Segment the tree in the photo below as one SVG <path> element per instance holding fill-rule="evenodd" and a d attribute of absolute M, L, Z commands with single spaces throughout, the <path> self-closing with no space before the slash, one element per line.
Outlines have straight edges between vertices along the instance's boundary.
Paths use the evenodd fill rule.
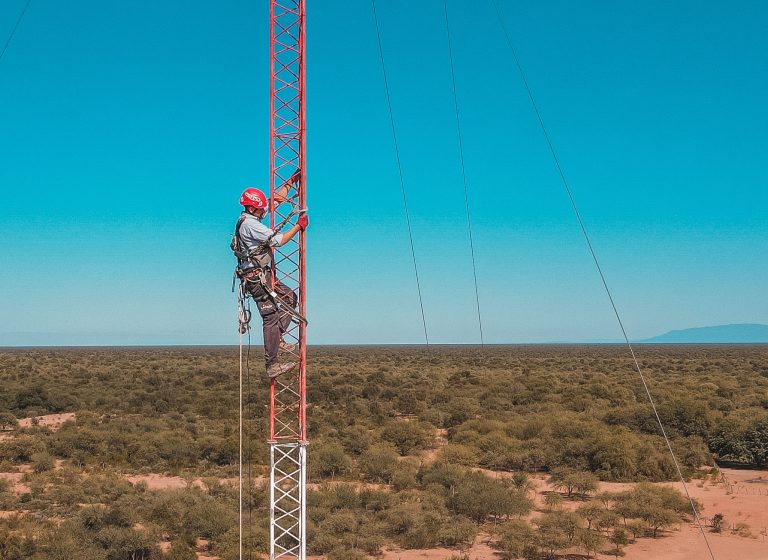
<path fill-rule="evenodd" d="M 617 526 L 619 517 L 617 513 L 608 509 L 603 509 L 594 522 L 595 526 L 594 525 L 595 530 L 601 531 L 605 531 L 607 535 L 610 530 Z"/>
<path fill-rule="evenodd" d="M 602 436 L 596 440 L 594 453 L 591 458 L 591 467 L 603 478 L 609 480 L 631 480 L 637 473 L 636 449 L 632 446 L 637 437 L 626 431 L 621 433 Z"/>
<path fill-rule="evenodd" d="M 751 424 L 744 434 L 744 443 L 745 449 L 753 464 L 758 468 L 763 468 L 768 461 L 768 418 L 764 418 Z"/>
<path fill-rule="evenodd" d="M 593 502 L 579 506 L 576 511 L 577 515 L 578 515 L 587 521 L 587 528 L 592 530 L 592 526 L 597 520 L 604 510 L 605 509 L 598 504 Z"/>
<path fill-rule="evenodd" d="M 437 537 L 439 546 L 452 547 L 471 545 L 477 534 L 477 527 L 471 520 L 464 518 L 457 518 L 441 525 L 438 531 Z"/>
<path fill-rule="evenodd" d="M 0 431 L 11 430 L 18 426 L 18 421 L 16 417 L 12 413 L 8 412 L 0 412 Z"/>
<path fill-rule="evenodd" d="M 716 425 L 707 441 L 709 447 L 712 452 L 716 453 L 719 459 L 740 462 L 749 462 L 749 454 L 747 450 L 744 435 L 745 430 L 741 423 L 734 419 L 730 418 L 725 418 Z"/>
<path fill-rule="evenodd" d="M 197 555 L 193 549 L 188 544 L 182 540 L 176 540 L 172 542 L 168 551 L 164 556 L 164 560 L 197 560 Z"/>
<path fill-rule="evenodd" d="M 391 422 L 385 427 L 382 433 L 382 439 L 393 444 L 400 455 L 406 455 L 416 449 L 422 449 L 430 443 L 429 432 L 419 423 L 400 420 Z"/>
<path fill-rule="evenodd" d="M 397 453 L 390 446 L 379 444 L 371 447 L 359 457 L 358 465 L 367 479 L 376 482 L 391 483 L 394 472 L 398 462 Z"/>
<path fill-rule="evenodd" d="M 603 543 L 603 538 L 598 532 L 587 529 L 579 528 L 576 533 L 576 541 L 581 548 L 585 551 L 588 558 L 599 551 Z"/>
<path fill-rule="evenodd" d="M 545 554 L 548 559 L 554 559 L 558 551 L 571 545 L 575 531 L 569 532 L 572 529 L 571 524 L 564 519 L 561 512 L 547 513 L 536 521 L 538 528 L 538 541 Z"/>
<path fill-rule="evenodd" d="M 574 473 L 574 488 L 578 494 L 584 497 L 593 492 L 596 492 L 598 488 L 599 482 L 598 478 L 593 473 L 585 472 Z"/>
<path fill-rule="evenodd" d="M 490 515 L 500 516 L 523 515 L 529 512 L 532 507 L 531 501 L 513 488 L 499 480 L 493 479 L 479 472 L 470 472 L 465 475 L 458 484 L 453 495 L 449 499 L 449 505 L 455 512 L 465 515 L 480 524 Z"/>
<path fill-rule="evenodd" d="M 544 496 L 543 500 L 547 511 L 552 511 L 560 508 L 564 500 L 562 496 L 555 492 L 547 492 Z"/>
<path fill-rule="evenodd" d="M 334 477 L 338 475 L 348 473 L 352 468 L 352 461 L 346 454 L 342 445 L 334 441 L 322 441 L 316 448 L 310 463 L 310 467 L 314 476 L 321 477 Z"/>
<path fill-rule="evenodd" d="M 665 426 L 675 430 L 680 434 L 684 436 L 690 436 L 695 435 L 706 437 L 711 425 L 711 418 L 704 403 L 695 401 L 689 398 L 683 399 L 676 399 L 659 407 L 659 411 Z"/>
<path fill-rule="evenodd" d="M 610 553 L 617 558 L 625 554 L 622 548 L 630 543 L 630 540 L 626 530 L 621 528 L 613 530 L 609 540 L 615 546 L 611 549 Z"/>
<path fill-rule="evenodd" d="M 536 532 L 527 521 L 521 520 L 511 520 L 502 525 L 499 530 L 501 547 L 510 560 L 515 560 L 526 557 L 532 549 L 536 548 Z"/>
<path fill-rule="evenodd" d="M 654 538 L 657 536 L 657 532 L 673 524 L 679 523 L 680 519 L 679 515 L 673 510 L 665 508 L 660 508 L 653 505 L 648 505 L 641 510 L 640 515 L 641 519 L 648 524 Z"/>
<path fill-rule="evenodd" d="M 558 467 L 553 469 L 549 478 L 549 482 L 556 490 L 564 490 L 570 498 L 574 490 L 575 482 L 572 476 L 574 471 L 564 467 Z"/>
<path fill-rule="evenodd" d="M 564 490 L 569 498 L 575 493 L 585 496 L 589 493 L 597 490 L 598 486 L 598 479 L 594 474 L 587 472 L 574 471 L 570 469 L 562 467 L 558 467 L 552 471 L 549 481 L 557 490 Z"/>
<path fill-rule="evenodd" d="M 512 476 L 510 480 L 514 487 L 519 491 L 525 495 L 535 490 L 535 486 L 529 477 L 527 473 L 520 471 L 516 471 Z"/>
<path fill-rule="evenodd" d="M 448 444 L 441 449 L 438 455 L 438 461 L 450 464 L 466 466 L 471 467 L 477 465 L 477 456 L 475 450 L 471 447 L 465 445 L 453 444 Z"/>

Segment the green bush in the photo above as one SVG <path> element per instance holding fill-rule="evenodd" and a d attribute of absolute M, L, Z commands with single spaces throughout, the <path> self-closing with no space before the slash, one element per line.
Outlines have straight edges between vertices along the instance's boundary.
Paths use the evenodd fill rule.
<path fill-rule="evenodd" d="M 358 465 L 365 478 L 372 482 L 391 483 L 398 461 L 397 454 L 389 445 L 379 444 L 371 447 L 362 454 L 358 461 Z"/>
<path fill-rule="evenodd" d="M 164 560 L 197 560 L 197 555 L 191 546 L 182 540 L 176 540 L 171 543 L 170 549 L 164 554 Z"/>

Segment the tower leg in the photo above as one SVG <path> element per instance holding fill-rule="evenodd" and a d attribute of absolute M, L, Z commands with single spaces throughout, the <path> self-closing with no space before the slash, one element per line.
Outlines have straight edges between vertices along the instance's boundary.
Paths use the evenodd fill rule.
<path fill-rule="evenodd" d="M 305 560 L 306 556 L 306 444 L 299 442 L 272 442 L 270 446 L 271 467 L 270 472 L 270 560 L 288 559 Z"/>

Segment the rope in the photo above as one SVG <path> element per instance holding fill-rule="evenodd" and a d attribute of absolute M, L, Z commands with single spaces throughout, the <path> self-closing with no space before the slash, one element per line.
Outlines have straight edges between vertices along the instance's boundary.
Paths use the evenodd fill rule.
<path fill-rule="evenodd" d="M 251 560 L 253 549 L 252 542 L 253 518 L 253 487 L 252 476 L 253 462 L 252 437 L 248 437 L 246 447 L 247 473 L 248 495 L 248 513 L 247 544 L 247 558 Z M 247 419 L 253 419 L 252 404 L 252 386 L 250 372 L 251 331 L 251 330 L 249 325 L 247 329 L 247 338 L 246 365 L 245 369 L 246 373 L 247 399 Z M 250 315 L 250 302 L 246 299 L 247 303 L 249 317 Z"/>
<path fill-rule="evenodd" d="M 674 452 L 642 370 L 626 331 L 624 324 L 617 307 L 582 218 L 552 142 L 534 97 L 521 63 L 504 22 L 496 0 L 491 0 L 496 12 L 497 17 L 514 60 L 552 157 L 554 163 L 571 204 L 606 293 L 637 371 L 675 466 L 679 478 L 692 509 L 694 517 L 703 537 L 710 556 L 714 560 L 716 560 L 699 515 Z"/>
<path fill-rule="evenodd" d="M 380 27 L 376 10 L 376 4 L 375 0 L 371 0 L 373 15 L 376 29 L 378 46 L 390 121 L 399 176 L 401 190 L 410 244 L 411 253 L 419 302 L 420 306 L 426 346 L 429 347 L 429 341 L 422 295 L 416 259 L 412 229 L 408 207 L 402 166 L 396 132 L 392 106 L 381 39 Z"/>
<path fill-rule="evenodd" d="M 464 191 L 464 197 L 472 265 L 477 316 L 481 345 L 484 345 L 483 327 L 482 324 L 475 255 L 471 219 L 466 171 L 459 111 L 453 55 L 447 5 L 446 0 L 442 3 L 444 4 L 445 23 L 453 93 L 453 97 L 455 113 L 458 143 Z"/>
<path fill-rule="evenodd" d="M 1 61 L 16 32 L 32 0 L 27 0 L 27 1 L 9 35 L 3 48 L 0 52 L 0 59 Z"/>
<path fill-rule="evenodd" d="M 247 559 L 252 559 L 252 532 L 253 496 L 252 473 L 252 456 L 251 437 L 244 446 L 244 409 L 248 418 L 252 418 L 252 400 L 250 368 L 251 334 L 250 327 L 251 311 L 248 297 L 241 282 L 238 294 L 238 317 L 241 325 L 246 324 L 247 344 L 244 356 L 243 347 L 244 332 L 240 332 L 239 341 L 239 495 L 239 559 L 243 560 L 243 536 L 246 535 Z M 248 488 L 248 525 L 247 532 L 243 531 L 244 517 L 243 496 L 244 470 Z M 247 386 L 247 403 L 244 407 L 244 385 Z M 248 467 L 243 469 L 246 462 Z"/>
<path fill-rule="evenodd" d="M 243 544 L 243 333 L 241 331 L 239 337 L 239 467 L 238 474 L 239 486 L 238 515 L 239 521 L 238 525 L 239 529 L 238 544 L 239 553 L 238 558 L 242 560 Z M 242 284 L 240 288 L 239 314 L 239 318 L 242 317 L 242 307 L 243 303 L 242 296 Z"/>

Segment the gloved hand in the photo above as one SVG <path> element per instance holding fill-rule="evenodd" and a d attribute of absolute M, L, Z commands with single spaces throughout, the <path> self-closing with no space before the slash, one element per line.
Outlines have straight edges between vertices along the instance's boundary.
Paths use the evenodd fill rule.
<path fill-rule="evenodd" d="M 297 224 L 301 230 L 301 231 L 305 231 L 307 228 L 309 224 L 309 220 L 308 215 L 307 213 L 302 213 L 299 217 L 297 221 Z"/>

